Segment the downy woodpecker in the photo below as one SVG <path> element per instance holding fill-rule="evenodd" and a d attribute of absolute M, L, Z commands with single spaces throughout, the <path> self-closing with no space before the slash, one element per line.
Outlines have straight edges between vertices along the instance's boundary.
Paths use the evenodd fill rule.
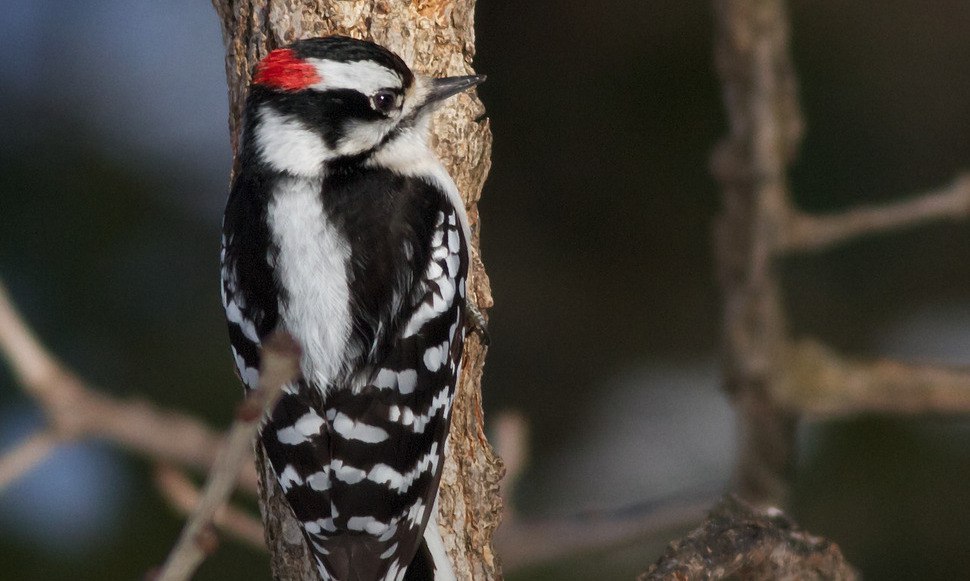
<path fill-rule="evenodd" d="M 302 345 L 301 380 L 285 387 L 282 399 L 266 419 L 259 438 L 301 528 L 323 580 L 360 581 L 454 578 L 435 521 L 436 501 L 466 325 L 466 286 L 470 259 L 468 218 L 455 184 L 428 146 L 429 124 L 434 105 L 485 80 L 482 75 L 432 79 L 415 75 L 397 55 L 371 42 L 336 36 L 303 40 L 269 53 L 257 66 L 246 104 L 238 170 L 227 201 L 222 238 L 222 294 L 237 371 L 248 390 L 257 387 L 260 342 L 278 327 L 286 330 Z"/>

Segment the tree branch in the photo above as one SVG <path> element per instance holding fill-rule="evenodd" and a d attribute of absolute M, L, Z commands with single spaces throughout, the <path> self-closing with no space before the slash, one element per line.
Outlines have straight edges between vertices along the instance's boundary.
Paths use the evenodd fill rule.
<path fill-rule="evenodd" d="M 206 527 L 211 526 L 217 512 L 224 507 L 235 486 L 238 473 L 253 447 L 262 417 L 270 413 L 278 400 L 283 386 L 298 377 L 300 349 L 294 340 L 284 332 L 277 331 L 262 342 L 260 353 L 261 363 L 259 389 L 251 391 L 238 410 L 237 417 L 229 431 L 225 446 L 220 452 L 218 458 L 209 475 L 201 497 L 194 511 L 156 580 L 161 581 L 182 581 L 190 578 L 205 557 L 206 551 L 199 539 Z"/>
<path fill-rule="evenodd" d="M 856 237 L 916 226 L 938 220 L 961 220 L 970 217 L 970 175 L 961 174 L 947 187 L 913 196 L 907 200 L 883 205 L 865 206 L 830 215 L 815 216 L 792 210 L 782 245 L 785 251 L 819 251 Z"/>
<path fill-rule="evenodd" d="M 11 483 L 28 472 L 47 458 L 50 454 L 62 440 L 56 434 L 49 430 L 44 430 L 29 437 L 15 446 L 0 457 L 0 494 Z"/>
<path fill-rule="evenodd" d="M 784 405 L 815 418 L 827 418 L 862 413 L 905 414 L 959 414 L 970 413 L 970 370 L 908 363 L 884 359 L 865 361 L 846 358 L 822 344 L 811 340 L 802 340 L 789 350 L 787 368 L 788 376 L 777 396 Z"/>
<path fill-rule="evenodd" d="M 122 401 L 112 398 L 89 386 L 63 365 L 40 343 L 13 305 L 4 286 L 0 280 L 0 349 L 26 394 L 35 400 L 45 413 L 49 424 L 48 431 L 56 439 L 67 440 L 85 437 L 100 437 L 156 460 L 207 470 L 214 464 L 216 452 L 222 441 L 221 435 L 190 416 L 162 409 L 141 400 Z M 247 465 L 240 474 L 240 486 L 251 491 L 256 489 L 255 472 Z"/>
<path fill-rule="evenodd" d="M 200 501 L 200 491 L 190 479 L 181 471 L 169 465 L 162 464 L 156 467 L 155 476 L 155 483 L 162 495 L 174 508 L 185 516 L 191 516 Z M 228 504 L 217 511 L 213 519 L 214 524 L 229 535 L 255 549 L 265 552 L 266 548 L 262 523 L 256 518 Z"/>
<path fill-rule="evenodd" d="M 658 536 L 673 529 L 685 528 L 700 521 L 707 509 L 716 499 L 716 494 L 688 496 L 608 510 L 589 510 L 576 514 L 559 517 L 537 518 L 517 514 L 512 501 L 518 480 L 527 464 L 529 455 L 528 442 L 529 427 L 525 417 L 515 412 L 500 413 L 491 428 L 497 451 L 504 460 L 506 473 L 502 486 L 504 506 L 503 524 L 496 532 L 495 541 L 504 569 L 513 570 L 547 562 L 581 553 L 603 550 L 649 536 Z"/>
<path fill-rule="evenodd" d="M 520 518 L 503 524 L 496 533 L 496 544 L 502 559 L 503 567 L 512 570 L 565 558 L 581 553 L 603 550 L 647 537 L 657 537 L 672 530 L 688 527 L 700 521 L 717 496 L 713 495 L 694 498 L 681 498 L 605 511 L 590 511 L 570 516 L 547 518 Z"/>

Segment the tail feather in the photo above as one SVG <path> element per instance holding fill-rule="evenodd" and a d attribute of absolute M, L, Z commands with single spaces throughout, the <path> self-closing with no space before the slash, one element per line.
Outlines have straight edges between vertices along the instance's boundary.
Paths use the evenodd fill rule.
<path fill-rule="evenodd" d="M 435 581 L 433 557 L 427 546 L 426 542 L 422 542 L 419 547 L 418 551 L 406 571 L 403 581 Z"/>

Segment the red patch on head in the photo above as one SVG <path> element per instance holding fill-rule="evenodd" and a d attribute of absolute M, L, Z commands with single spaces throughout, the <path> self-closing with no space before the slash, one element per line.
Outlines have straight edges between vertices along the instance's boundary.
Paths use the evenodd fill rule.
<path fill-rule="evenodd" d="M 321 81 L 321 79 L 314 66 L 310 63 L 297 57 L 292 49 L 283 48 L 271 51 L 258 65 L 253 81 L 257 84 L 284 91 L 296 91 L 305 89 Z"/>

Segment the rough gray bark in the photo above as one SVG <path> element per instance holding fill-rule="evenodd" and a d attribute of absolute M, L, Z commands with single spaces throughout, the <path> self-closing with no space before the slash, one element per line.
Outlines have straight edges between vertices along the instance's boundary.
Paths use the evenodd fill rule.
<path fill-rule="evenodd" d="M 221 21 L 227 53 L 226 64 L 230 106 L 230 133 L 234 154 L 239 140 L 240 117 L 250 76 L 256 63 L 270 51 L 297 39 L 338 34 L 373 40 L 399 54 L 416 72 L 436 76 L 473 74 L 471 63 L 475 51 L 473 23 L 474 0 L 212 0 Z M 474 333 L 466 340 L 464 363 L 453 412 L 448 454 L 441 483 L 439 526 L 459 579 L 486 580 L 500 578 L 500 568 L 492 548 L 492 536 L 502 512 L 497 486 L 503 469 L 483 434 L 480 383 L 485 350 Z M 473 232 L 473 260 L 469 295 L 483 311 L 493 305 L 489 285 L 479 254 L 479 224 L 477 204 L 490 164 L 491 134 L 482 103 L 472 94 L 462 94 L 443 107 L 434 119 L 432 140 L 436 151 L 457 184 L 465 200 Z M 316 579 L 296 524 L 260 448 L 256 464 L 261 479 L 261 503 L 275 578 L 291 580 Z"/>

